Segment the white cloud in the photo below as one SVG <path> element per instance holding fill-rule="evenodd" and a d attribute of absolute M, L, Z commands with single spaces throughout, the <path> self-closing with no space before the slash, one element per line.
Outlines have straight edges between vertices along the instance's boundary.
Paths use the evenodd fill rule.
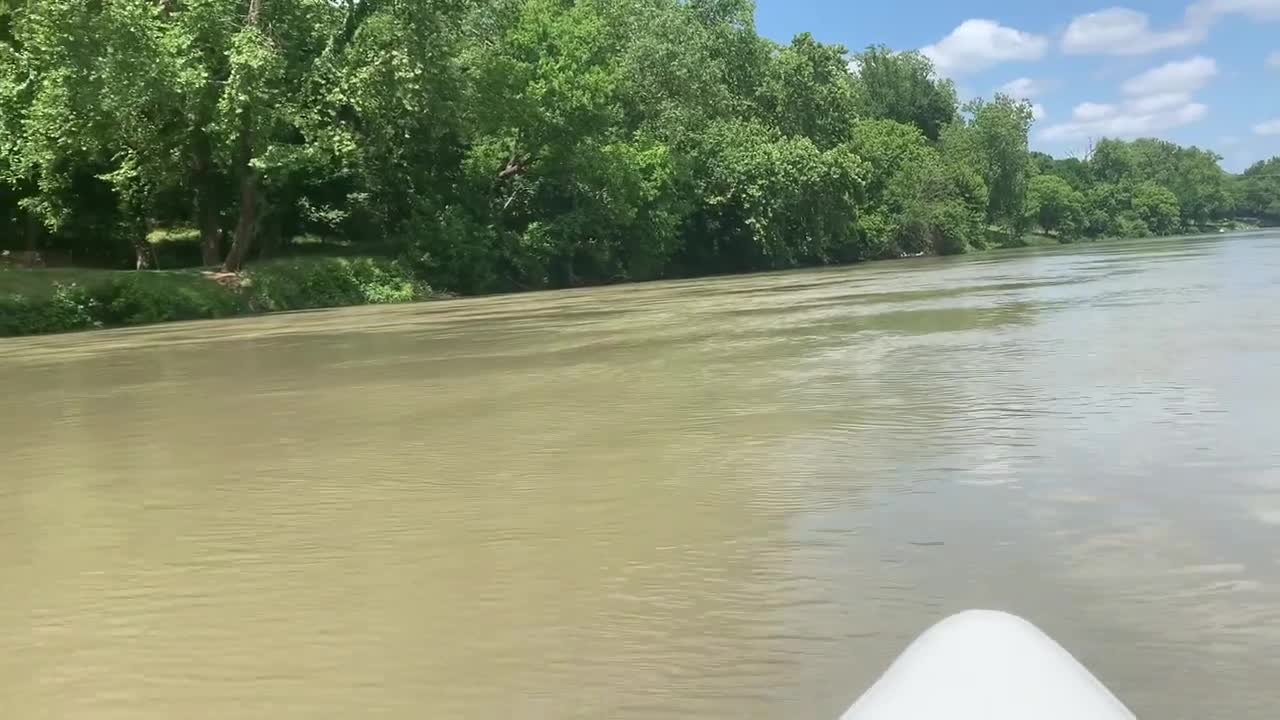
<path fill-rule="evenodd" d="M 1047 116 L 1047 111 L 1042 103 L 1034 103 L 1031 108 L 1033 120 L 1038 121 L 1044 120 Z"/>
<path fill-rule="evenodd" d="M 1204 39 L 1206 27 L 1199 25 L 1189 25 L 1162 31 L 1152 30 L 1148 14 L 1121 7 L 1114 7 L 1075 17 L 1063 35 L 1062 48 L 1065 53 L 1072 54 L 1134 55 L 1149 53 L 1158 50 L 1194 44 Z"/>
<path fill-rule="evenodd" d="M 1208 112 L 1207 105 L 1188 101 L 1182 105 L 1155 110 L 1144 109 L 1139 98 L 1119 106 L 1093 103 L 1084 103 L 1074 108 L 1072 121 L 1049 126 L 1039 133 L 1039 139 L 1050 142 L 1089 138 L 1114 137 L 1138 137 L 1190 124 L 1202 119 Z"/>
<path fill-rule="evenodd" d="M 1271 120 L 1253 126 L 1253 132 L 1258 135 L 1263 136 L 1280 135 L 1280 118 Z"/>
<path fill-rule="evenodd" d="M 956 75 L 979 71 L 1003 62 L 1039 60 L 1047 53 L 1049 43 L 1046 38 L 1001 25 L 994 21 L 983 19 L 969 19 L 962 23 L 943 39 L 922 49 L 922 53 L 933 61 L 939 72 L 944 75 Z"/>
<path fill-rule="evenodd" d="M 1157 30 L 1152 27 L 1150 17 L 1145 13 L 1125 7 L 1114 7 L 1074 17 L 1061 38 L 1062 50 L 1069 54 L 1123 55 L 1138 55 L 1165 49 L 1194 45 L 1204 41 L 1215 24 L 1227 16 L 1240 15 L 1258 21 L 1280 20 L 1280 0 L 1199 0 L 1188 7 L 1181 22 L 1169 28 Z"/>
<path fill-rule="evenodd" d="M 1211 58 L 1197 56 L 1186 60 L 1167 63 L 1129 79 L 1121 86 L 1126 99 L 1112 104 L 1085 102 L 1074 107 L 1070 121 L 1049 126 L 1039 133 L 1039 139 L 1052 142 L 1102 137 L 1139 137 L 1190 124 L 1202 119 L 1208 112 L 1207 106 L 1194 100 L 1193 93 L 1202 88 L 1218 74 L 1217 63 Z"/>
<path fill-rule="evenodd" d="M 1099 121 L 1115 115 L 1119 109 L 1114 105 L 1089 102 L 1085 102 L 1076 106 L 1073 110 L 1072 116 L 1074 120 L 1081 122 L 1090 122 Z"/>
<path fill-rule="evenodd" d="M 1280 50 L 1270 53 L 1266 60 L 1266 67 L 1273 69 L 1280 69 Z"/>
<path fill-rule="evenodd" d="M 1132 110 L 1142 113 L 1151 113 L 1174 109 L 1191 103 L 1192 99 L 1190 93 L 1182 92 L 1169 92 L 1138 97 L 1128 103 L 1128 107 Z"/>
<path fill-rule="evenodd" d="M 1014 98 L 1021 99 L 1031 99 L 1036 97 L 1044 92 L 1044 88 L 1042 84 L 1035 80 L 1025 77 L 1021 77 L 1004 84 L 997 89 L 997 91 Z"/>
<path fill-rule="evenodd" d="M 1203 87 L 1218 73 L 1217 63 L 1212 59 L 1202 56 L 1197 56 L 1188 60 L 1170 62 L 1134 77 L 1124 83 L 1123 90 L 1126 94 L 1134 96 L 1146 96 L 1170 93 L 1191 93 Z"/>
<path fill-rule="evenodd" d="M 1211 23 L 1223 16 L 1237 14 L 1257 20 L 1280 20 L 1280 0 L 1201 0 L 1190 7 L 1187 11 L 1188 22 L 1193 24 L 1200 23 Z"/>

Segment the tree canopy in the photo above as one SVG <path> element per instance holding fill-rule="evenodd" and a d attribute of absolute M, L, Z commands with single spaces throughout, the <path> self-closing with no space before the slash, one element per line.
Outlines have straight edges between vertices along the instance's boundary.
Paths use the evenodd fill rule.
<path fill-rule="evenodd" d="M 924 252 L 956 253 L 997 240 L 1010 243 L 1036 227 L 1065 239 L 1121 234 L 1164 234 L 1204 227 L 1238 212 L 1270 223 L 1280 220 L 1280 175 L 1272 160 L 1232 178 L 1214 153 L 1155 140 L 1101 141 L 1088 159 L 1056 159 L 1029 151 L 1030 105 L 1001 95 L 959 106 L 955 89 L 923 55 L 875 46 L 854 53 L 803 33 L 780 45 L 755 32 L 751 0 L 278 0 L 3 0 L 0 17 L 0 244 L 63 254 L 78 263 L 145 268 L 155 264 L 148 234 L 176 226 L 190 228 L 198 242 L 198 263 L 234 271 L 260 254 L 283 252 L 304 237 L 354 252 L 396 257 L 433 285 L 458 292 L 486 292 L 852 261 Z"/>

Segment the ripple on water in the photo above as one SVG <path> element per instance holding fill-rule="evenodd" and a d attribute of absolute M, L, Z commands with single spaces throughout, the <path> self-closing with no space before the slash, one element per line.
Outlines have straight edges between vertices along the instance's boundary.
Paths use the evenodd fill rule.
<path fill-rule="evenodd" d="M 267 317 L 4 342 L 0 358 L 0 428 L 5 460 L 0 502 L 0 694 L 11 717 L 679 717 L 834 717 L 925 627 L 947 613 L 978 605 L 1023 613 L 1061 640 L 1143 717 L 1273 718 L 1280 654 L 1280 566 L 1273 551 L 1280 518 L 1280 450 L 1276 444 L 1280 235 L 1096 244 L 960 258 Z"/>

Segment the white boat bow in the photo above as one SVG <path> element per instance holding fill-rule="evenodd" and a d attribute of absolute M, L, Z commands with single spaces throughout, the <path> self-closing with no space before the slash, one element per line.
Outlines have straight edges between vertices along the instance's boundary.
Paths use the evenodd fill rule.
<path fill-rule="evenodd" d="M 1060 645 L 1027 620 L 1002 612 L 972 609 L 947 618 L 926 631 L 905 650 L 874 685 L 842 716 L 842 720 L 1135 720 L 1135 716 L 1104 685 Z"/>

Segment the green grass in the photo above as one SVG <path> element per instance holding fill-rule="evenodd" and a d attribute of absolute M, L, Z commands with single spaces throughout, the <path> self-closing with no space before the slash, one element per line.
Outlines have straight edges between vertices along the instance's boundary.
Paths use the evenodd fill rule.
<path fill-rule="evenodd" d="M 58 285 L 78 284 L 83 285 L 95 284 L 111 277 L 127 274 L 119 271 L 72 268 L 36 269 L 0 268 L 0 297 L 15 295 L 22 295 L 34 298 L 45 298 L 52 297 Z"/>
<path fill-rule="evenodd" d="M 147 241 L 154 246 L 175 243 L 189 243 L 198 245 L 200 238 L 199 230 L 195 227 L 178 225 L 156 229 L 147 234 Z"/>

